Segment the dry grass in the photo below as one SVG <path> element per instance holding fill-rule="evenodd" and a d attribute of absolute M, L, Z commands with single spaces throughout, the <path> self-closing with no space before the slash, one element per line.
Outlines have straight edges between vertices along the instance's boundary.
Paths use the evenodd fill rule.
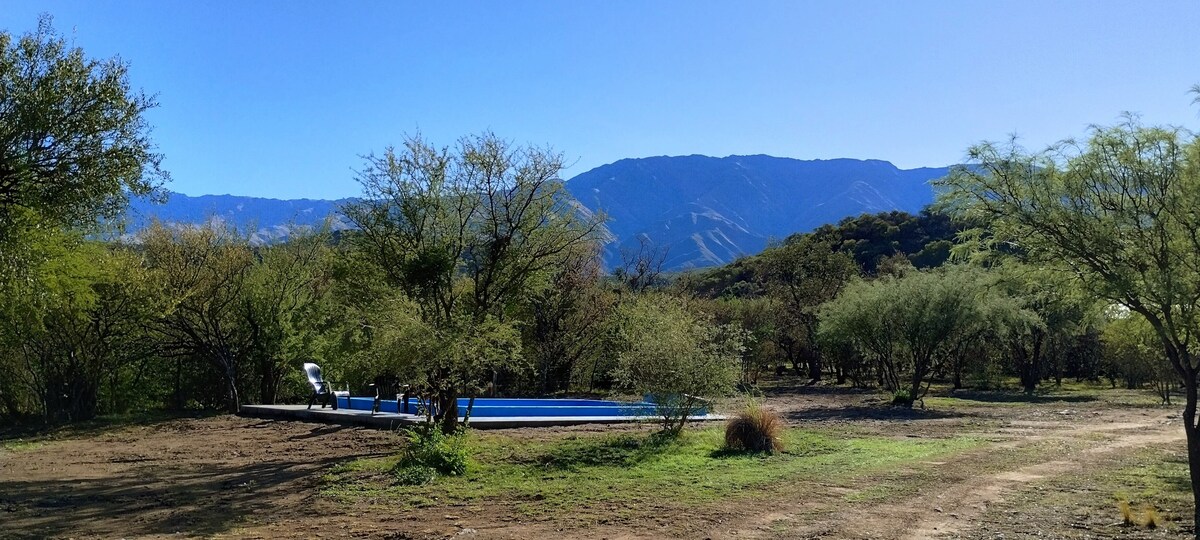
<path fill-rule="evenodd" d="M 745 451 L 770 453 L 775 453 L 783 450 L 782 434 L 785 427 L 783 422 L 777 414 L 763 408 L 756 404 L 751 404 L 743 411 L 728 421 L 725 431 L 725 449 L 732 451 Z"/>
<path fill-rule="evenodd" d="M 1141 514 L 1141 518 L 1139 519 L 1136 512 L 1129 501 L 1123 499 L 1118 501 L 1117 507 L 1122 517 L 1123 525 L 1128 526 L 1138 526 L 1153 530 L 1162 526 L 1166 523 L 1166 518 L 1158 512 L 1157 508 L 1153 505 L 1148 503 L 1142 505 Z"/>
<path fill-rule="evenodd" d="M 1124 525 L 1129 526 L 1134 525 L 1134 517 L 1132 508 L 1129 502 L 1125 500 L 1121 500 L 1117 502 L 1117 507 L 1122 517 Z"/>
<path fill-rule="evenodd" d="M 1148 529 L 1155 529 L 1162 525 L 1164 520 L 1155 507 L 1151 505 L 1147 504 L 1143 508 L 1143 516 L 1142 525 Z"/>

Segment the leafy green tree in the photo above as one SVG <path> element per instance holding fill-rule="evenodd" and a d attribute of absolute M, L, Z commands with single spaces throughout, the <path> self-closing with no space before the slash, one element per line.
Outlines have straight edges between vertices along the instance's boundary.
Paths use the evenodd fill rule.
<path fill-rule="evenodd" d="M 144 113 L 157 105 L 152 98 L 130 88 L 127 65 L 116 58 L 105 60 L 88 59 L 80 48 L 71 47 L 53 29 L 49 15 L 41 17 L 37 31 L 19 37 L 0 31 L 0 241 L 15 241 L 15 235 L 36 223 L 70 227 L 91 225 L 101 218 L 114 218 L 124 212 L 128 195 L 150 195 L 168 176 L 160 169 L 161 155 L 155 153 Z"/>
<path fill-rule="evenodd" d="M 148 266 L 161 281 L 167 304 L 163 315 L 155 326 L 160 335 L 163 353 L 174 358 L 200 361 L 210 366 L 221 382 L 225 406 L 232 412 L 237 412 L 242 402 L 241 386 L 246 360 L 252 348 L 251 332 L 243 317 L 249 275 L 254 264 L 254 255 L 244 238 L 227 229 L 216 226 L 174 229 L 155 223 L 140 235 Z"/>
<path fill-rule="evenodd" d="M 143 377 L 155 350 L 152 336 L 145 330 L 157 313 L 158 295 L 135 253 L 82 239 L 81 235 L 49 229 L 51 243 L 39 252 L 39 263 L 30 269 L 30 280 L 2 289 L 4 309 L 0 316 L 0 357 L 8 366 L 5 384 L 0 384 L 0 396 L 10 416 L 35 411 L 50 421 L 89 419 L 103 412 L 121 411 L 140 399 L 135 382 Z"/>
<path fill-rule="evenodd" d="M 443 336 L 443 343 L 471 342 L 499 330 L 527 298 L 574 249 L 592 242 L 600 221 L 585 217 L 569 205 L 558 176 L 564 165 L 562 155 L 534 147 L 516 147 L 490 133 L 461 139 L 454 149 L 436 148 L 418 137 L 409 137 L 402 148 L 388 148 L 382 156 L 370 156 L 358 177 L 365 193 L 360 202 L 345 207 L 345 212 L 361 231 L 355 237 L 363 252 L 371 256 L 391 284 L 401 289 L 416 305 L 423 323 Z M 457 396 L 474 392 L 488 384 L 474 373 L 474 363 L 458 364 L 450 354 L 444 362 L 421 361 L 425 391 L 433 397 L 444 431 L 451 432 L 457 428 Z M 495 378 L 503 366 L 497 365 L 489 378 Z"/>
<path fill-rule="evenodd" d="M 878 375 L 886 390 L 892 392 L 896 403 L 910 407 L 928 391 L 928 378 L 952 356 L 961 340 L 968 338 L 982 316 L 980 307 L 983 290 L 971 272 L 951 271 L 942 273 L 914 272 L 900 278 L 887 277 L 871 281 L 852 282 L 839 297 L 820 308 L 820 330 L 822 341 L 836 347 L 850 347 L 875 364 Z"/>
<path fill-rule="evenodd" d="M 708 399 L 730 394 L 738 380 L 745 339 L 744 331 L 731 325 L 719 326 L 693 312 L 686 299 L 659 293 L 647 293 L 623 302 L 618 308 L 615 319 L 619 341 L 618 365 L 615 376 L 621 388 L 648 396 L 655 402 L 665 432 L 678 435 L 692 414 Z"/>
<path fill-rule="evenodd" d="M 1200 524 L 1200 431 L 1196 415 L 1200 368 L 1196 338 L 1200 322 L 1200 214 L 1194 210 L 1200 207 L 1200 143 L 1195 135 L 1175 127 L 1147 127 L 1131 118 L 1119 126 L 1094 128 L 1087 142 L 1065 141 L 1042 152 L 1029 152 L 1016 145 L 982 144 L 971 149 L 972 166 L 960 168 L 942 182 L 948 207 L 962 215 L 989 224 L 987 232 L 973 236 L 978 245 L 991 250 L 1013 253 L 1035 264 L 1065 263 L 1088 291 L 1145 318 L 1158 337 L 1165 355 L 1184 384 L 1185 402 L 1183 413 L 1197 520 Z"/>
<path fill-rule="evenodd" d="M 741 298 L 733 297 L 709 301 L 709 310 L 714 314 L 716 322 L 723 325 L 735 325 L 744 331 L 744 352 L 741 359 L 741 386 L 756 385 L 761 373 L 782 357 L 778 347 L 778 336 L 781 307 L 779 302 L 770 297 Z"/>
<path fill-rule="evenodd" d="M 850 255 L 835 251 L 831 242 L 818 240 L 814 235 L 798 237 L 783 245 L 768 250 L 758 257 L 759 266 L 757 273 L 767 294 L 779 301 L 780 310 L 778 338 L 780 347 L 799 374 L 801 362 L 807 364 L 810 380 L 820 380 L 822 376 L 822 364 L 816 338 L 818 323 L 817 311 L 820 305 L 834 298 L 858 272 Z"/>
<path fill-rule="evenodd" d="M 1017 375 L 1025 392 L 1032 394 L 1043 379 L 1060 373 L 1069 351 L 1087 331 L 1089 323 L 1095 316 L 1095 299 L 1084 291 L 1071 279 L 1069 271 L 1058 265 L 1040 267 L 1028 265 L 1009 259 L 996 269 L 998 287 L 1021 304 L 1022 317 L 1008 321 L 1004 348 L 1008 351 L 1011 368 Z"/>
<path fill-rule="evenodd" d="M 1103 333 L 1103 344 L 1111 377 L 1124 379 L 1125 386 L 1130 389 L 1137 388 L 1148 382 L 1153 384 L 1164 405 L 1169 405 L 1172 393 L 1178 385 L 1178 379 L 1172 367 L 1165 357 L 1157 335 L 1147 321 L 1139 315 L 1118 311 L 1105 327 Z"/>
<path fill-rule="evenodd" d="M 317 361 L 322 337 L 338 324 L 330 318 L 334 316 L 325 306 L 332 283 L 332 253 L 327 230 L 307 231 L 298 228 L 285 242 L 257 248 L 253 265 L 248 274 L 242 316 L 249 332 L 249 354 L 257 378 L 260 403 L 274 403 L 279 393 L 279 388 L 287 370 L 299 370 L 304 361 Z"/>
<path fill-rule="evenodd" d="M 580 366 L 594 368 L 605 352 L 604 327 L 617 296 L 600 284 L 602 278 L 598 249 L 590 246 L 567 257 L 545 285 L 530 295 L 525 313 L 523 314 L 526 350 L 534 360 L 538 389 L 542 394 L 567 390 Z"/>

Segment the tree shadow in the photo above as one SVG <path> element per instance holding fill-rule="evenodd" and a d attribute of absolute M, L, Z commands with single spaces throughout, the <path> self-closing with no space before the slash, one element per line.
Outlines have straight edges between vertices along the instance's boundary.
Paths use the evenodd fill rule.
<path fill-rule="evenodd" d="M 1075 395 L 1051 394 L 1031 394 L 1016 392 L 973 390 L 953 390 L 941 396 L 967 401 L 973 401 L 985 403 L 1043 404 L 1060 402 L 1065 403 L 1084 403 L 1098 401 L 1096 396 L 1083 394 Z"/>
<path fill-rule="evenodd" d="M 625 434 L 613 437 L 594 437 L 566 440 L 533 457 L 529 462 L 551 470 L 575 470 L 581 467 L 598 466 L 633 466 L 652 458 L 661 455 L 679 444 L 679 438 L 659 432 L 648 435 Z"/>
<path fill-rule="evenodd" d="M 939 409 L 927 409 L 899 407 L 886 405 L 871 406 L 862 405 L 860 406 L 837 406 L 806 408 L 785 413 L 784 417 L 790 420 L 799 421 L 837 421 L 870 420 L 901 421 L 926 420 L 969 417 L 974 415 L 958 411 Z"/>
<path fill-rule="evenodd" d="M 70 423 L 48 423 L 37 420 L 29 420 L 0 428 L 0 441 L 16 439 L 44 439 L 86 437 L 95 435 L 110 430 L 115 427 L 152 425 L 172 420 L 208 418 L 225 414 L 217 411 L 150 411 L 128 414 L 102 416 L 89 420 Z"/>
<path fill-rule="evenodd" d="M 37 538 L 71 536 L 121 537 L 185 533 L 190 536 L 208 536 L 226 532 L 254 514 L 270 514 L 273 518 L 289 511 L 282 499 L 317 495 L 322 471 L 333 464 L 357 457 L 381 456 L 387 452 L 368 452 L 355 456 L 281 460 L 241 465 L 206 464 L 190 465 L 186 471 L 164 463 L 142 465 L 119 476 L 93 480 L 12 481 L 0 479 L 0 509 L 6 516 L 7 525 L 4 534 L 17 538 Z"/>
<path fill-rule="evenodd" d="M 342 425 L 323 425 L 312 428 L 308 433 L 304 434 L 294 435 L 289 438 L 290 441 L 296 441 L 327 437 L 344 430 L 348 428 L 348 426 Z"/>
<path fill-rule="evenodd" d="M 876 395 L 880 392 L 876 389 L 834 385 L 828 384 L 811 384 L 800 383 L 786 386 L 772 386 L 761 388 L 765 397 L 806 395 L 821 396 L 867 396 Z"/>

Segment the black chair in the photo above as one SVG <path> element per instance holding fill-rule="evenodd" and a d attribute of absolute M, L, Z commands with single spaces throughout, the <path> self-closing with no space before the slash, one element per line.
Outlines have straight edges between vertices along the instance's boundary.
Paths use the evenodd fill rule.
<path fill-rule="evenodd" d="M 332 409 L 337 411 L 338 407 L 337 397 L 344 396 L 349 400 L 349 390 L 338 391 L 334 389 L 335 382 L 325 380 L 322 375 L 321 368 L 317 365 L 313 363 L 304 363 L 303 368 L 311 385 L 313 386 L 313 392 L 308 403 L 309 410 L 317 399 L 321 398 L 321 408 L 326 408 L 324 407 L 332 402 Z"/>
<path fill-rule="evenodd" d="M 375 394 L 372 411 L 372 415 L 380 412 L 381 402 L 385 396 L 396 397 L 398 404 L 398 408 L 397 412 L 408 413 L 407 401 L 409 393 L 409 385 L 399 385 L 399 379 L 393 376 L 379 376 L 369 386 L 374 389 Z"/>

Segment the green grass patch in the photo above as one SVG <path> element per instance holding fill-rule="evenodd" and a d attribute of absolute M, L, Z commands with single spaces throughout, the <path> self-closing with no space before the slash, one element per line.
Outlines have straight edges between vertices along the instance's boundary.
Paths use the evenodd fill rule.
<path fill-rule="evenodd" d="M 944 385 L 936 385 L 924 399 L 925 406 L 931 409 L 952 409 L 966 407 L 1001 408 L 1056 407 L 1071 409 L 1094 407 L 1159 407 L 1162 402 L 1154 391 L 1148 388 L 1133 389 L 1113 388 L 1105 383 L 1064 381 L 1062 387 L 1046 382 L 1032 394 L 1026 393 L 1015 387 L 1001 390 L 988 390 L 966 389 L 955 391 Z"/>
<path fill-rule="evenodd" d="M 42 440 L 13 439 L 11 440 L 0 441 L 0 449 L 10 452 L 20 452 L 33 450 L 43 446 L 47 443 Z"/>
<path fill-rule="evenodd" d="M 397 461 L 396 457 L 356 460 L 333 469 L 326 478 L 325 493 L 344 499 L 386 499 L 414 506 L 469 504 L 484 501 L 506 502 L 521 512 L 535 514 L 578 512 L 618 500 L 624 508 L 669 504 L 698 504 L 731 497 L 752 496 L 800 479 L 825 481 L 851 477 L 910 462 L 958 453 L 986 443 L 971 437 L 932 439 L 873 437 L 836 438 L 816 431 L 790 429 L 784 437 L 786 451 L 771 456 L 721 452 L 723 433 L 719 427 L 687 432 L 680 439 L 666 439 L 646 434 L 568 436 L 547 440 L 533 440 L 498 434 L 471 433 L 472 459 L 466 474 L 460 477 L 439 477 L 432 483 L 418 487 L 399 485 L 387 473 Z"/>
<path fill-rule="evenodd" d="M 1150 450 L 1137 453 L 1134 457 L 1126 460 L 1123 467 L 1116 470 L 1107 481 L 1113 487 L 1115 499 L 1133 501 L 1150 501 L 1162 503 L 1173 499 L 1177 502 L 1186 503 L 1191 496 L 1188 465 L 1185 454 L 1178 454 Z"/>

